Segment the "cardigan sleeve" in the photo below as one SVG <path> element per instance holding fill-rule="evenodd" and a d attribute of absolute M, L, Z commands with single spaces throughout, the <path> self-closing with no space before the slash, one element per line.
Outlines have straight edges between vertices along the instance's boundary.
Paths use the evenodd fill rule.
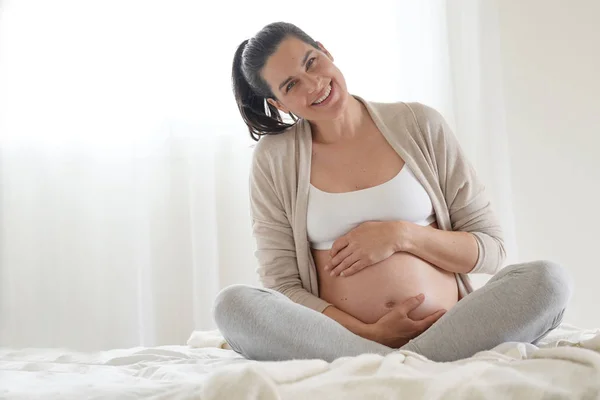
<path fill-rule="evenodd" d="M 275 290 L 283 294 L 293 301 L 322 313 L 330 304 L 305 289 L 302 285 L 298 268 L 293 231 L 287 215 L 275 188 L 272 176 L 272 166 L 265 154 L 266 149 L 261 147 L 259 142 L 254 151 L 250 176 L 250 205 L 252 230 L 256 243 L 255 255 L 258 262 L 257 270 L 260 281 L 264 287 Z"/>
<path fill-rule="evenodd" d="M 501 268 L 506 257 L 506 253 L 502 229 L 498 219 L 494 212 L 484 186 L 460 145 L 456 137 L 442 115 L 434 108 L 418 103 L 410 103 L 408 107 L 413 110 L 418 125 L 432 154 L 440 186 L 448 208 L 453 231 L 464 231 L 473 234 L 477 242 L 478 248 L 478 257 L 475 267 L 468 273 L 481 273 L 494 274 Z"/>

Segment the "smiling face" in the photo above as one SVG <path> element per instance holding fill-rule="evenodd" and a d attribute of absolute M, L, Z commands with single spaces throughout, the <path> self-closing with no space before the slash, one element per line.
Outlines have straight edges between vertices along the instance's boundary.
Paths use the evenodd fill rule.
<path fill-rule="evenodd" d="M 275 53 L 270 56 L 261 72 L 262 78 L 267 82 L 276 98 L 267 100 L 283 112 L 291 112 L 300 117 L 313 121 L 334 119 L 341 115 L 348 102 L 348 94 L 345 80 L 341 72 L 333 63 L 333 58 L 327 50 L 319 43 L 319 50 L 292 35 L 281 42 Z"/>

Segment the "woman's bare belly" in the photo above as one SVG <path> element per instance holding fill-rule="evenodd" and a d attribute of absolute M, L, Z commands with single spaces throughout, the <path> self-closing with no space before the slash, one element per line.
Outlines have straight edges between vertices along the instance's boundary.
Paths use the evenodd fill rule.
<path fill-rule="evenodd" d="M 408 316 L 414 319 L 421 319 L 440 309 L 448 310 L 458 302 L 458 287 L 454 273 L 443 270 L 424 260 L 409 253 L 397 252 L 387 259 L 370 266 L 355 274 L 347 277 L 336 276 L 332 278 L 324 268 L 329 259 L 329 250 L 319 250 L 311 249 L 318 273 L 320 297 L 345 312 L 366 323 L 374 323 L 392 308 L 408 299 L 421 293 L 425 295 L 425 301 Z"/>

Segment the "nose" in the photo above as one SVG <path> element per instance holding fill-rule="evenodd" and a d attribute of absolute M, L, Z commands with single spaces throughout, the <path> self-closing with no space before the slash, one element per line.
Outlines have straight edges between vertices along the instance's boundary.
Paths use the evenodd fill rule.
<path fill-rule="evenodd" d="M 309 76 L 311 75 L 307 76 L 308 92 L 310 94 L 314 94 L 312 93 L 317 92 L 320 90 L 320 86 L 321 78 L 317 76 Z"/>

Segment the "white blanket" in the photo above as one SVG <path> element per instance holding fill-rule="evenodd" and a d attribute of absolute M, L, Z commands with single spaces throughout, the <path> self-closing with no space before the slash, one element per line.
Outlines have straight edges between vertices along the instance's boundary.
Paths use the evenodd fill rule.
<path fill-rule="evenodd" d="M 231 350 L 217 331 L 193 332 L 186 346 L 163 346 L 152 348 L 134 348 L 91 353 L 76 352 L 62 349 L 0 349 L 0 399 L 137 399 L 142 398 L 165 399 L 356 399 L 453 399 L 464 398 L 511 399 L 600 399 L 600 331 L 585 331 L 564 324 L 548 336 L 538 347 L 522 343 L 505 343 L 490 351 L 480 353 L 471 358 L 451 363 L 434 363 L 410 352 L 396 351 L 386 356 L 368 355 L 341 358 L 332 363 L 316 360 L 300 360 L 284 362 L 257 362 L 245 360 Z"/>
<path fill-rule="evenodd" d="M 489 351 L 479 353 L 469 359 L 448 363 L 434 363 L 412 352 L 396 351 L 386 356 L 368 355 L 341 358 L 330 364 L 317 360 L 281 362 L 255 362 L 229 366 L 214 372 L 204 386 L 202 399 L 363 399 L 367 398 L 388 399 L 480 399 L 600 399 L 600 330 L 584 331 L 566 324 L 553 332 L 537 346 L 523 343 L 505 343 Z"/>

